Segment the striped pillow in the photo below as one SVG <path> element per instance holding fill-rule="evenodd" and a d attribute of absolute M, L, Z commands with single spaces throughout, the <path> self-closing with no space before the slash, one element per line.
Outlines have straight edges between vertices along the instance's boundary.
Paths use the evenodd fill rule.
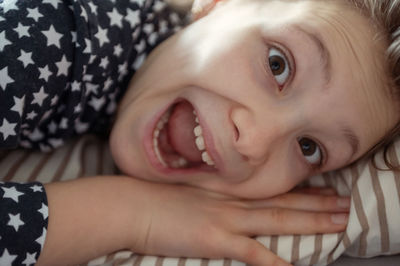
<path fill-rule="evenodd" d="M 283 258 L 299 265 L 319 264 L 324 265 L 332 262 L 343 254 L 359 257 L 367 257 L 400 253 L 400 174 L 389 171 L 379 171 L 374 168 L 370 161 L 365 160 L 342 170 L 311 178 L 308 183 L 315 186 L 332 186 L 342 195 L 351 195 L 352 201 L 348 229 L 343 233 L 335 234 L 300 236 L 261 236 L 256 238 L 262 243 Z M 84 136 L 52 152 L 44 153 L 23 150 L 7 151 L 0 152 L 0 173 L 4 181 L 28 182 L 33 181 L 48 182 L 71 179 L 86 176 L 117 173 L 107 144 L 93 136 Z M 86 263 L 89 265 L 133 265 L 150 266 L 185 265 L 189 266 L 200 265 L 245 265 L 237 261 L 177 258 L 169 258 L 138 255 L 125 251 L 111 254 Z M 399 161 L 400 155 L 400 139 L 389 149 L 389 155 L 392 160 Z M 382 165 L 381 156 L 378 156 L 378 165 Z"/>

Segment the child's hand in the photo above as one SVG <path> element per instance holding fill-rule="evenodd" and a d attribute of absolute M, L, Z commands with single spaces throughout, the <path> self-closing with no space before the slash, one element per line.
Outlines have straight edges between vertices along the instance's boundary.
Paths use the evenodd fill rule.
<path fill-rule="evenodd" d="M 132 231 L 132 249 L 136 252 L 155 255 L 214 258 L 229 258 L 238 260 L 251 265 L 288 265 L 251 237 L 258 235 L 302 234 L 327 233 L 339 232 L 345 229 L 347 221 L 347 213 L 350 203 L 349 198 L 340 198 L 334 195 L 325 195 L 290 193 L 265 200 L 246 201 L 186 186 L 149 184 L 144 188 L 143 195 L 149 195 L 143 204 L 146 208 L 141 212 L 144 219 L 141 237 L 137 238 L 138 234 Z"/>
<path fill-rule="evenodd" d="M 95 177 L 45 185 L 49 203 L 49 227 L 43 251 L 39 258 L 38 265 L 67 265 L 78 264 L 121 249 L 130 249 L 134 252 L 155 255 L 213 258 L 232 258 L 253 265 L 288 265 L 286 263 L 255 240 L 251 236 L 262 235 L 331 233 L 346 229 L 348 199 L 341 199 L 336 196 L 302 194 L 291 193 L 265 200 L 243 200 L 187 186 L 150 183 L 127 177 Z"/>

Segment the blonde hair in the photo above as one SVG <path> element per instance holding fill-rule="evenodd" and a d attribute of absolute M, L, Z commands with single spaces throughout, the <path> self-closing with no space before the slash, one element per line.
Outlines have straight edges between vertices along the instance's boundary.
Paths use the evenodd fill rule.
<path fill-rule="evenodd" d="M 377 38 L 383 38 L 388 45 L 386 52 L 385 59 L 387 66 L 388 73 L 387 77 L 389 86 L 391 90 L 390 92 L 398 103 L 399 109 L 400 111 L 400 0 L 346 0 L 361 11 L 363 15 L 367 17 L 377 29 L 378 34 Z M 384 161 L 390 170 L 400 170 L 400 165 L 395 165 L 395 162 L 391 162 L 388 157 L 388 149 L 394 138 L 400 135 L 400 120 L 393 129 L 388 132 L 386 136 L 367 153 L 367 156 L 375 153 L 379 149 L 383 147 L 384 149 Z"/>

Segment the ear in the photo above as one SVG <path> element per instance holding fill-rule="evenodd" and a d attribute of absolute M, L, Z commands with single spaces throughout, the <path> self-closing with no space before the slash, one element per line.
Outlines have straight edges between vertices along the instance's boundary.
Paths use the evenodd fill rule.
<path fill-rule="evenodd" d="M 222 3 L 224 1 L 228 1 L 226 0 L 194 0 L 193 3 L 191 11 L 192 12 L 192 16 L 194 20 L 197 20 L 205 16 L 218 5 Z"/>

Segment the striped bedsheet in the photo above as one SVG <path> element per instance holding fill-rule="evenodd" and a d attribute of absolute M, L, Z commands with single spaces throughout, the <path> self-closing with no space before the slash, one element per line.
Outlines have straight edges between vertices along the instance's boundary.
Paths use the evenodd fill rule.
<path fill-rule="evenodd" d="M 331 263 L 343 254 L 358 257 L 370 257 L 380 255 L 400 254 L 400 173 L 389 171 L 379 171 L 375 169 L 370 161 L 362 161 L 343 170 L 314 177 L 307 183 L 317 186 L 332 186 L 342 195 L 351 195 L 352 201 L 348 229 L 343 233 L 335 234 L 300 236 L 261 236 L 256 238 L 262 243 L 280 256 L 298 265 L 325 265 Z M 67 145 L 48 153 L 42 153 L 23 150 L 5 151 L 0 152 L 0 174 L 4 181 L 29 182 L 33 181 L 48 182 L 78 178 L 95 175 L 112 174 L 117 172 L 106 143 L 93 136 L 86 136 L 70 141 Z M 170 258 L 138 255 L 127 251 L 122 251 L 89 261 L 85 265 L 97 265 L 178 266 L 228 266 L 245 265 L 239 262 L 230 260 L 216 260 L 181 258 Z M 400 155 L 400 140 L 388 150 L 391 159 L 399 161 Z M 378 165 L 382 165 L 382 161 L 378 155 Z"/>

